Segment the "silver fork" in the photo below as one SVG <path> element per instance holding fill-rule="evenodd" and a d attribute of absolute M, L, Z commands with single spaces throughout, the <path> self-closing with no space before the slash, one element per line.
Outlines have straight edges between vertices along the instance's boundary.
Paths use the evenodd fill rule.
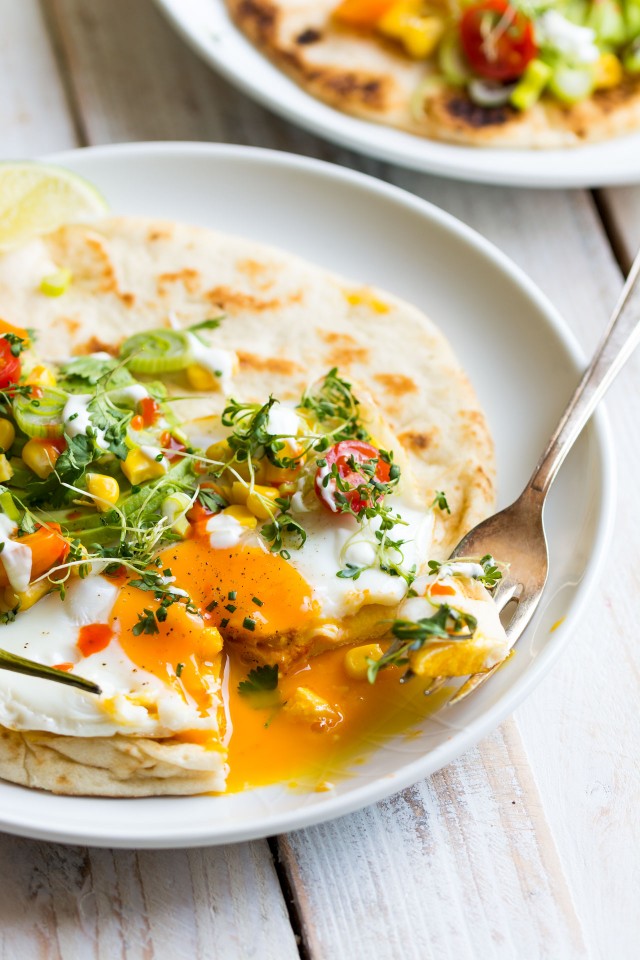
<path fill-rule="evenodd" d="M 522 494 L 514 503 L 476 526 L 455 547 L 451 558 L 484 556 L 490 554 L 498 560 L 509 564 L 508 570 L 494 591 L 494 598 L 505 619 L 509 602 L 515 607 L 506 629 L 511 648 L 517 642 L 536 610 L 546 582 L 548 570 L 548 552 L 542 517 L 543 506 L 550 487 L 563 461 L 604 394 L 640 341 L 640 251 L 636 256 L 621 294 L 596 353 L 578 385 L 560 421 Z M 489 671 L 472 675 L 449 700 L 449 704 L 460 702 L 489 679 L 498 668 L 499 664 Z M 425 692 L 432 693 L 447 681 L 447 677 L 437 677 Z"/>

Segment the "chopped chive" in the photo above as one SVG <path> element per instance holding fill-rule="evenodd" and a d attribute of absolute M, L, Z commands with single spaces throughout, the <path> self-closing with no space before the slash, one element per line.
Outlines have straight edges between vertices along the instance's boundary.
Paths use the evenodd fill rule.
<path fill-rule="evenodd" d="M 228 599 L 232 601 L 236 599 L 237 597 L 237 591 L 233 590 L 228 592 Z"/>
<path fill-rule="evenodd" d="M 254 596 L 253 598 L 252 596 L 252 601 L 255 605 L 259 606 L 263 606 L 264 605 L 263 601 L 258 598 Z"/>
<path fill-rule="evenodd" d="M 184 668 L 184 663 L 181 662 L 177 664 L 176 669 L 176 678 L 180 678 Z"/>
<path fill-rule="evenodd" d="M 248 630 L 253 631 L 255 630 L 256 622 L 251 618 L 247 616 L 243 621 L 243 627 Z"/>
<path fill-rule="evenodd" d="M 217 600 L 213 600 L 206 606 L 206 610 L 210 612 L 215 609 L 218 605 L 218 601 Z"/>
<path fill-rule="evenodd" d="M 227 627 L 229 623 L 229 619 L 228 618 L 224 618 L 223 620 L 222 618 L 220 625 L 223 629 Z"/>
<path fill-rule="evenodd" d="M 225 604 L 225 609 L 231 613 L 235 612 L 237 608 L 235 604 L 230 603 L 226 605 Z"/>
<path fill-rule="evenodd" d="M 172 572 L 170 568 L 167 568 L 163 570 L 163 575 L 166 577 L 170 577 L 172 576 Z"/>

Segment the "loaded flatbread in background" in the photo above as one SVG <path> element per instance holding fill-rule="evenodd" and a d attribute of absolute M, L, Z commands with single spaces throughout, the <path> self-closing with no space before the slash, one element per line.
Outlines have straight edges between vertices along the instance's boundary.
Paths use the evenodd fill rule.
<path fill-rule="evenodd" d="M 613 137 L 640 129 L 640 3 L 636 0 L 450 0 L 322 0 L 312 3 L 301 0 L 226 0 L 234 21 L 261 50 L 314 96 L 345 112 L 438 140 L 475 146 L 527 148 L 561 148 Z"/>

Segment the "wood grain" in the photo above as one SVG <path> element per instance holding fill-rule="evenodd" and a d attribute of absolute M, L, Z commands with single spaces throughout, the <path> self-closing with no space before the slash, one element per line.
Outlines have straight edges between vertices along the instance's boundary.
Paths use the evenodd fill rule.
<path fill-rule="evenodd" d="M 375 956 L 376 960 L 415 960 L 535 957 L 575 958 L 584 956 L 585 948 L 572 901 L 536 791 L 514 722 L 510 720 L 480 746 L 426 781 L 355 816 L 291 834 L 281 840 L 281 855 L 292 879 L 306 941 L 312 957 L 357 960 Z"/>
<path fill-rule="evenodd" d="M 600 196 L 603 212 L 606 216 L 611 235 L 623 267 L 627 271 L 640 246 L 640 187 L 620 187 L 600 191 Z"/>
<path fill-rule="evenodd" d="M 3 159 L 35 156 L 46 151 L 62 150 L 76 145 L 74 125 L 67 111 L 63 86 L 56 67 L 55 58 L 45 28 L 38 0 L 0 0 L 0 74 L 1 82 L 0 113 L 1 147 Z"/>
<path fill-rule="evenodd" d="M 4 879 L 0 908 L 0 959 L 9 960 L 83 960 L 90 957 L 99 960 L 165 960 L 181 958 L 207 960 L 213 956 L 227 960 L 288 960 L 299 956 L 272 862 L 266 854 L 264 841 L 208 850 L 176 851 L 115 851 L 69 847 L 0 836 L 0 872 Z"/>
<path fill-rule="evenodd" d="M 630 624 L 634 623 L 640 533 L 634 481 L 640 466 L 635 437 L 638 412 L 637 364 L 623 374 L 609 401 L 621 458 L 620 518 L 616 532 L 616 571 L 594 595 L 571 653 L 502 730 L 439 775 L 390 801 L 331 824 L 302 831 L 280 841 L 281 856 L 293 888 L 309 955 L 313 958 L 405 957 L 569 958 L 575 956 L 636 957 L 638 933 L 632 891 L 640 889 L 638 713 L 626 706 L 637 698 L 640 663 Z M 459 184 L 398 170 L 329 145 L 293 127 L 243 97 L 201 63 L 172 32 L 148 0 L 42 0 L 66 66 L 76 126 L 90 143 L 148 139 L 193 139 L 248 143 L 295 151 L 356 167 L 418 193 L 479 229 L 521 264 L 555 302 L 584 346 L 591 350 L 622 280 L 592 199 L 586 192 L 533 192 Z M 57 885 L 58 878 L 82 869 L 65 849 L 6 838 L 0 849 L 24 864 L 11 899 L 17 909 L 37 888 L 38 916 L 35 933 L 26 931 L 14 917 L 8 934 L 0 912 L 0 956 L 59 956 L 39 951 L 59 943 L 58 916 L 73 951 L 66 956 L 201 956 L 200 929 L 221 936 L 226 956 L 243 935 L 243 905 L 251 889 L 246 871 L 259 871 L 263 900 L 250 936 L 257 957 L 282 938 L 285 958 L 293 944 L 265 844 L 208 853 L 114 854 L 99 850 L 81 854 L 79 863 L 89 863 L 96 887 L 71 887 L 90 891 L 82 917 Z M 629 247 L 638 221 L 637 192 L 609 191 L 603 196 Z M 175 919 L 191 951 L 182 955 L 169 929 Z M 88 939 L 72 940 L 87 916 Z M 49 137 L 71 119 L 52 118 Z M 180 897 L 175 907 L 173 877 L 180 877 Z M 131 954 L 121 945 L 127 935 L 136 946 Z M 202 880 L 185 894 L 194 873 Z"/>

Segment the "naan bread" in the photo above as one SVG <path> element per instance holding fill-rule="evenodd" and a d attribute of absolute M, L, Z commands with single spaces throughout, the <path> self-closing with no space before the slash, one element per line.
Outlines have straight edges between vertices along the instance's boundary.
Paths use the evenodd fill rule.
<path fill-rule="evenodd" d="M 312 95 L 349 114 L 404 130 L 416 135 L 463 145 L 531 149 L 563 148 L 604 140 L 640 129 L 640 76 L 627 78 L 616 88 L 597 91 L 592 97 L 573 106 L 565 106 L 547 96 L 523 113 L 510 106 L 485 108 L 475 105 L 464 91 L 446 85 L 429 87 L 420 95 L 421 84 L 433 69 L 428 63 L 411 60 L 395 44 L 380 37 L 341 26 L 330 18 L 338 0 L 320 0 L 316 4 L 303 0 L 225 0 L 235 23 L 262 51 Z"/>
<path fill-rule="evenodd" d="M 421 311 L 390 294 L 343 279 L 290 255 L 259 244 L 191 226 L 142 219 L 114 218 L 88 225 L 68 226 L 0 257 L 0 319 L 36 329 L 38 355 L 52 360 L 99 351 L 116 352 L 120 341 L 137 331 L 172 325 L 186 326 L 223 312 L 226 316 L 215 335 L 216 346 L 236 350 L 241 364 L 232 391 L 238 399 L 264 402 L 269 393 L 282 400 L 297 400 L 306 387 L 333 367 L 373 398 L 405 453 L 426 510 L 438 489 L 446 491 L 452 515 L 436 510 L 436 540 L 432 555 L 443 560 L 465 532 L 492 510 L 494 503 L 493 448 L 487 425 L 472 389 L 443 335 Z M 198 745 L 122 737 L 63 737 L 47 733 L 22 733 L 0 729 L 0 777 L 58 792 L 118 796 L 194 793 L 220 789 L 224 778 L 224 756 Z M 62 298 L 49 298 L 38 291 L 41 278 L 62 267 L 72 270 L 73 282 Z M 183 418 L 220 413 L 226 402 L 221 392 L 202 402 L 185 404 Z"/>

